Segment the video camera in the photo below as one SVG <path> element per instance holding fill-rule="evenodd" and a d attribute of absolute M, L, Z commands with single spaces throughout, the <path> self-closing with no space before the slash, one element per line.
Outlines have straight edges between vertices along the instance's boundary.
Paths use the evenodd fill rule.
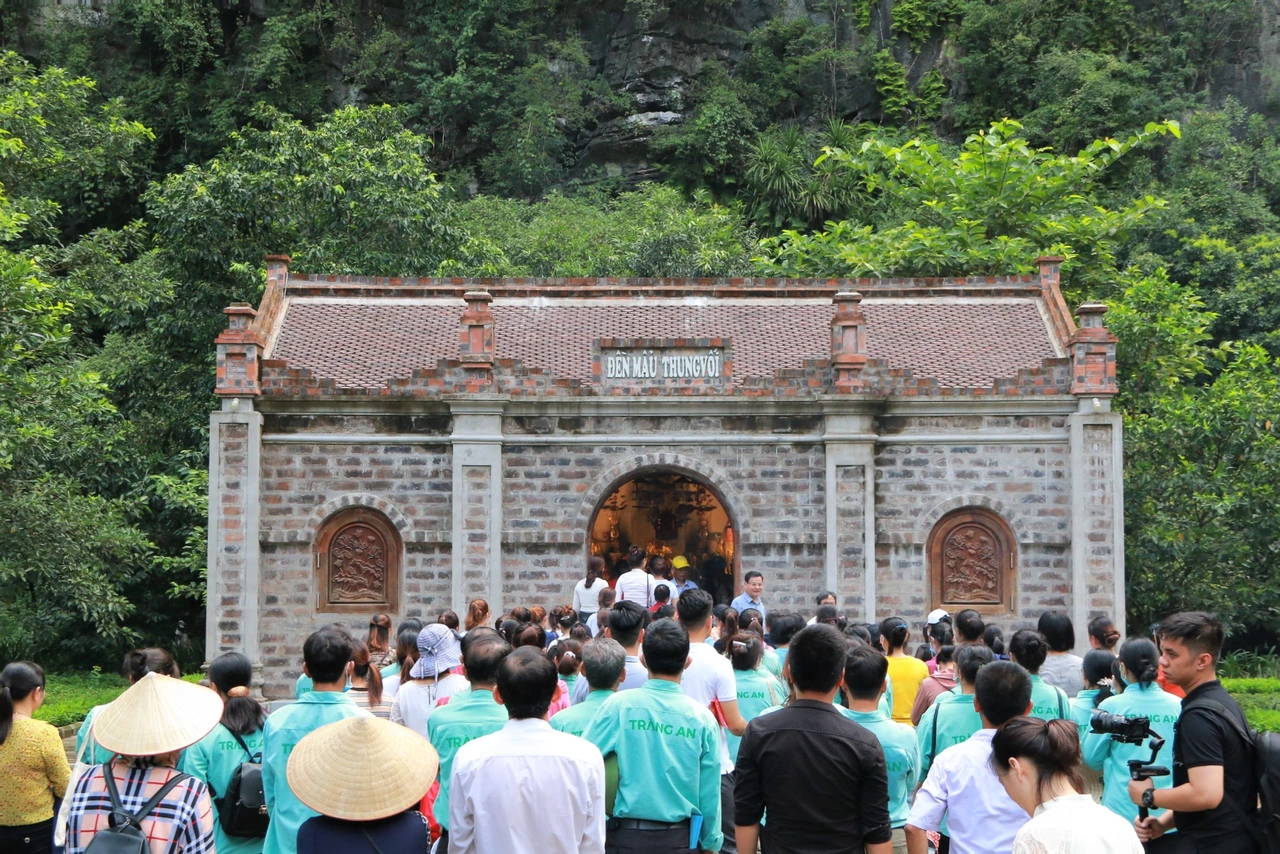
<path fill-rule="evenodd" d="M 1143 716 L 1122 716 L 1095 709 L 1091 716 L 1091 732 L 1110 735 L 1113 740 L 1126 744 L 1142 744 L 1144 740 L 1150 738 L 1148 745 L 1151 750 L 1150 760 L 1132 759 L 1127 762 L 1132 780 L 1141 781 L 1170 774 L 1169 768 L 1155 764 L 1159 752 L 1166 742 L 1150 727 L 1150 718 Z M 1144 819 L 1149 816 L 1146 807 L 1139 807 L 1139 816 Z"/>

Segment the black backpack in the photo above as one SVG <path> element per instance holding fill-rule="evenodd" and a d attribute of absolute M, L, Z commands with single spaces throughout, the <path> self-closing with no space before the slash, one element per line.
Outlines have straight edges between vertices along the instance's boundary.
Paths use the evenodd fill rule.
<path fill-rule="evenodd" d="M 220 797 L 214 796 L 221 827 L 228 836 L 247 838 L 265 838 L 269 822 L 265 800 L 261 761 L 261 753 L 253 754 L 241 736 L 231 733 L 249 759 L 234 769 L 226 790 Z"/>
<path fill-rule="evenodd" d="M 84 854 L 147 854 L 149 850 L 147 840 L 140 824 L 160 803 L 176 785 L 189 778 L 187 774 L 176 774 L 136 813 L 130 812 L 122 806 L 110 763 L 102 766 L 105 784 L 112 807 L 108 827 L 98 830 L 84 850 Z"/>
<path fill-rule="evenodd" d="M 1280 854 L 1280 733 L 1254 731 L 1243 723 L 1223 703 L 1203 698 L 1182 709 L 1206 708 L 1223 717 L 1243 740 L 1253 753 L 1252 774 L 1260 800 L 1261 810 L 1253 815 L 1248 815 L 1235 800 L 1223 798 L 1257 842 L 1259 854 Z"/>

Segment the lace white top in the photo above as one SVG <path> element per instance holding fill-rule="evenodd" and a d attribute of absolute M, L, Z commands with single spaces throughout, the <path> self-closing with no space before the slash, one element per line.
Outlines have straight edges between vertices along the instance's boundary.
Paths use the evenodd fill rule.
<path fill-rule="evenodd" d="M 1131 823 L 1098 804 L 1089 795 L 1073 794 L 1051 799 L 1038 807 L 1035 814 L 1019 831 L 1015 839 L 1012 854 L 1142 854 L 1143 848 Z"/>

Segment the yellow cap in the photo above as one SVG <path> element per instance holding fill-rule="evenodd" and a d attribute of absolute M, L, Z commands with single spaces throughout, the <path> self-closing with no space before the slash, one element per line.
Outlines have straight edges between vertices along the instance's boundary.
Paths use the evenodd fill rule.
<path fill-rule="evenodd" d="M 688 560 L 682 555 L 680 555 L 673 558 L 671 563 L 674 569 L 681 569 L 688 568 L 690 565 Z"/>

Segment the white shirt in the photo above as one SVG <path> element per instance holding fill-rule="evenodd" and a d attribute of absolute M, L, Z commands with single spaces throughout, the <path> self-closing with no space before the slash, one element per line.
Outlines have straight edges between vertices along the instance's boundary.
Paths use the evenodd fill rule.
<path fill-rule="evenodd" d="M 589 588 L 584 577 L 574 587 L 572 607 L 577 612 L 590 612 L 594 614 L 599 608 L 599 592 L 609 586 L 606 580 L 597 577 Z"/>
<path fill-rule="evenodd" d="M 433 683 L 413 681 L 401 685 L 391 706 L 390 719 L 392 723 L 400 723 L 427 738 L 427 722 L 439 700 L 469 688 L 469 684 L 463 676 L 451 673 L 443 676 Z"/>
<path fill-rule="evenodd" d="M 934 761 L 926 780 L 917 793 L 906 824 L 926 830 L 939 830 L 944 815 L 947 821 L 952 854 L 1012 854 L 1016 834 L 1028 822 L 1028 815 L 1006 793 L 990 763 L 993 729 L 983 729 L 974 734 L 966 741 L 942 751 Z"/>
<path fill-rule="evenodd" d="M 722 705 L 729 702 L 737 702 L 737 686 L 732 664 L 728 659 L 716 652 L 713 646 L 703 643 L 692 643 L 690 647 L 691 664 L 684 672 L 681 679 L 682 692 L 701 706 L 710 709 L 712 702 L 718 699 Z M 734 766 L 729 754 L 725 728 L 721 726 L 721 761 L 722 775 L 733 771 Z"/>
<path fill-rule="evenodd" d="M 1087 793 L 1061 796 L 1045 802 L 1038 807 L 1034 816 L 1019 830 L 1014 843 L 1013 854 L 1142 854 L 1143 849 L 1130 822 L 1098 804 Z"/>
<path fill-rule="evenodd" d="M 449 854 L 603 854 L 605 841 L 605 782 L 603 757 L 595 745 L 579 737 L 555 730 L 543 719 L 510 720 L 501 730 L 463 745 L 455 755 L 450 781 Z"/>
<path fill-rule="evenodd" d="M 653 591 L 656 585 L 652 576 L 644 570 L 637 568 L 624 573 L 615 584 L 616 597 L 617 601 L 631 601 L 646 608 L 654 603 Z"/>

